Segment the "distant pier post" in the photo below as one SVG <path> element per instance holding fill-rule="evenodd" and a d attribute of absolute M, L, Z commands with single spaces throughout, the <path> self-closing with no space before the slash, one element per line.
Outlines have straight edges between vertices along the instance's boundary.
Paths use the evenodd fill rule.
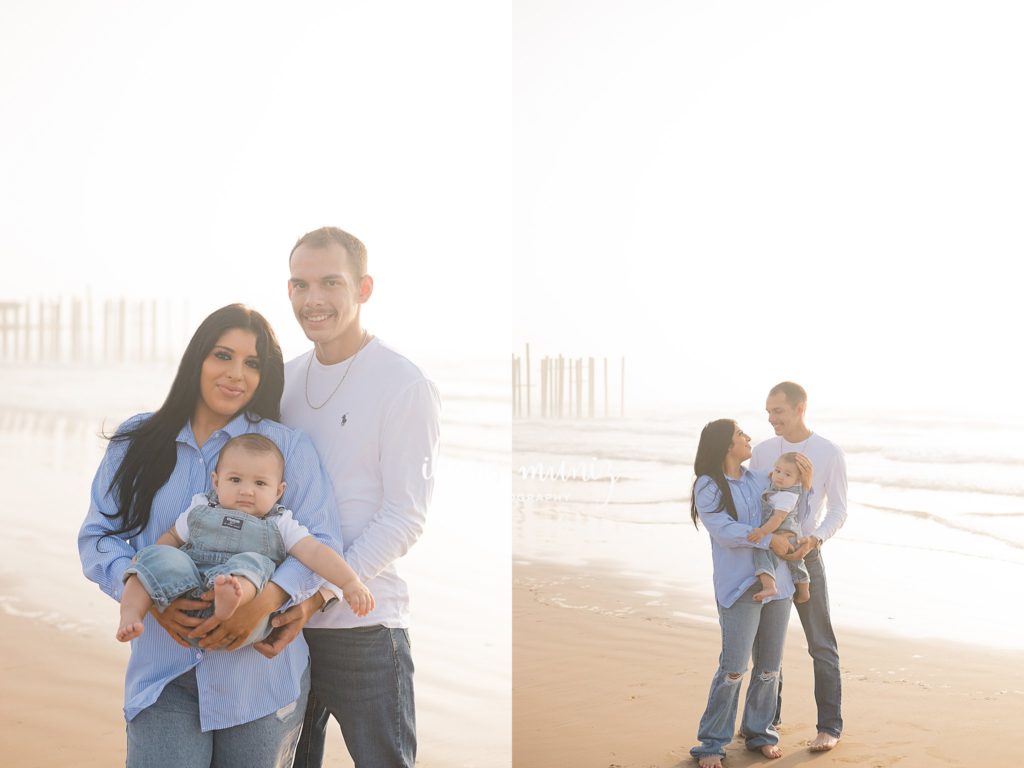
<path fill-rule="evenodd" d="M 622 363 L 621 386 L 621 416 L 624 417 L 624 404 L 625 400 L 624 395 L 625 362 L 625 358 L 622 356 Z"/>
<path fill-rule="evenodd" d="M 530 365 L 529 344 L 526 344 L 525 368 L 526 372 L 526 397 L 527 407 L 526 412 L 527 418 L 531 418 L 531 403 L 530 380 Z"/>
<path fill-rule="evenodd" d="M 588 417 L 592 420 L 595 416 L 595 359 L 591 356 L 588 361 L 588 387 L 589 391 L 588 408 Z"/>

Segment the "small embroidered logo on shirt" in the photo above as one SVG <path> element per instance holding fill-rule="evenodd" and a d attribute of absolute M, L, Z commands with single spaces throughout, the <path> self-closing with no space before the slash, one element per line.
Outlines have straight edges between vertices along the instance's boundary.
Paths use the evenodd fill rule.
<path fill-rule="evenodd" d="M 238 518 L 229 517 L 225 517 L 222 521 L 222 527 L 228 527 L 235 530 L 241 530 L 243 525 L 243 520 Z"/>
<path fill-rule="evenodd" d="M 341 426 L 344 427 L 347 423 L 347 419 L 348 413 L 344 413 L 341 419 Z"/>

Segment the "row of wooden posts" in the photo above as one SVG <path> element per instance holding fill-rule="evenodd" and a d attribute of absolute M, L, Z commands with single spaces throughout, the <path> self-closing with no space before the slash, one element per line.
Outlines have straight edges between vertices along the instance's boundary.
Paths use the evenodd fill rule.
<path fill-rule="evenodd" d="M 587 384 L 587 418 L 595 419 L 596 401 L 595 357 L 587 358 L 585 367 L 583 358 L 570 359 L 560 355 L 556 357 L 544 357 L 540 362 L 540 419 L 583 418 L 584 380 Z M 512 394 L 514 418 L 532 418 L 530 348 L 526 344 L 525 365 L 523 358 L 512 355 Z M 609 414 L 608 357 L 604 358 L 603 394 L 605 419 Z M 621 358 L 620 399 L 620 416 L 624 416 L 625 404 L 624 392 L 625 358 Z M 526 400 L 524 412 L 523 401 L 524 391 Z M 525 367 L 525 384 L 522 378 Z"/>
<path fill-rule="evenodd" d="M 17 302 L 0 302 L 0 361 L 103 362 L 140 362 L 173 361 L 177 358 L 191 334 L 187 304 L 174 305 L 170 302 L 105 299 L 102 303 L 102 317 L 97 320 L 93 299 L 87 295 L 84 299 L 76 297 Z"/>

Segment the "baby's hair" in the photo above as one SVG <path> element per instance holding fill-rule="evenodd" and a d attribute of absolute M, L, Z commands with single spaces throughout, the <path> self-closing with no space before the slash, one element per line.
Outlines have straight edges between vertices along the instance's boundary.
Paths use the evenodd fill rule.
<path fill-rule="evenodd" d="M 252 455 L 275 455 L 282 478 L 284 473 L 284 460 L 283 455 L 279 448 L 272 440 L 258 433 L 247 433 L 233 438 L 227 442 L 220 452 L 217 465 L 214 469 L 215 472 L 219 466 L 219 462 L 229 450 L 241 450 Z"/>
<path fill-rule="evenodd" d="M 797 460 L 798 453 L 794 452 L 787 452 L 780 455 L 779 460 L 784 461 L 797 469 L 798 479 L 802 479 L 802 472 L 799 464 Z"/>

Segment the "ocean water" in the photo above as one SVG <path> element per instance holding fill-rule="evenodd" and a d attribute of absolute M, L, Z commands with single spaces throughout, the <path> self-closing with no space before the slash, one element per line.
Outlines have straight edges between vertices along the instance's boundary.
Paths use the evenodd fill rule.
<path fill-rule="evenodd" d="M 832 604 L 844 603 L 836 622 L 921 636 L 942 636 L 985 644 L 1018 645 L 1022 623 L 1005 610 L 1004 600 L 1024 579 L 1024 423 L 973 419 L 934 413 L 815 412 L 811 428 L 842 446 L 846 456 L 849 483 L 847 523 L 824 548 Z M 706 531 L 692 526 L 689 509 L 693 459 L 703 424 L 724 414 L 698 411 L 642 414 L 626 419 L 563 421 L 520 420 L 513 424 L 513 554 L 520 562 L 549 561 L 643 576 L 658 585 L 698 591 L 710 589 L 710 547 Z M 775 437 L 762 412 L 729 413 L 756 442 Z M 714 616 L 714 602 L 704 604 L 704 619 Z M 985 632 L 977 632 L 978 612 L 984 612 Z"/>

